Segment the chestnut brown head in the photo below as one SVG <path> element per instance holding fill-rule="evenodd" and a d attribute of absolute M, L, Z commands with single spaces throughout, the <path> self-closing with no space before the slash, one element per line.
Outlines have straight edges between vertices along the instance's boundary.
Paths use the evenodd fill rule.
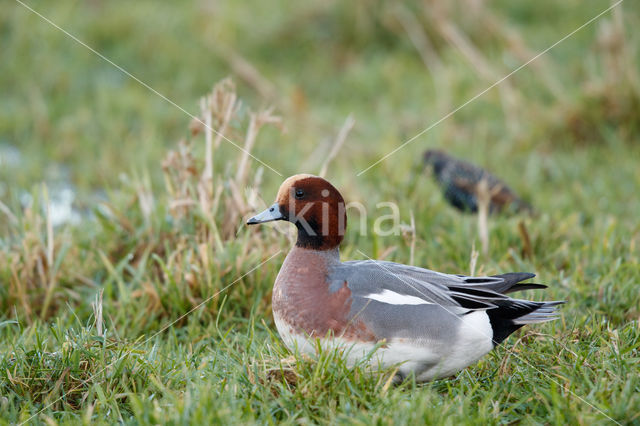
<path fill-rule="evenodd" d="M 285 220 L 295 224 L 298 230 L 297 247 L 326 250 L 338 247 L 343 238 L 346 227 L 346 210 L 344 200 L 338 190 L 326 180 L 320 177 L 306 174 L 298 174 L 290 177 L 283 182 L 278 192 L 275 203 L 271 207 L 250 219 L 247 224 L 255 224 L 278 220 Z"/>

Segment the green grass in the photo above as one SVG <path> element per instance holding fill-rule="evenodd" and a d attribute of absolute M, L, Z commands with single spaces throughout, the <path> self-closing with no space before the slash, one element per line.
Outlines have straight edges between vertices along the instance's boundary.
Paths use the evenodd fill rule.
<path fill-rule="evenodd" d="M 491 217 L 489 254 L 479 256 L 477 268 L 483 275 L 518 270 L 535 272 L 550 289 L 534 297 L 567 300 L 558 322 L 527 327 L 481 361 L 450 378 L 423 385 L 390 385 L 391 370 L 369 375 L 363 366 L 346 367 L 339 353 L 322 353 L 312 360 L 296 354 L 294 367 L 282 363 L 290 354 L 279 340 L 271 317 L 270 290 L 290 241 L 272 230 L 243 227 L 241 218 L 259 207 L 245 189 L 252 188 L 269 203 L 283 178 L 251 161 L 245 179 L 235 176 L 243 155 L 226 141 L 214 150 L 212 183 L 203 203 L 198 197 L 198 181 L 204 167 L 204 136 L 188 131 L 192 119 L 16 3 L 8 2 L 0 11 L 0 169 L 0 209 L 0 423 L 243 423 L 484 424 L 521 423 L 640 424 L 640 197 L 639 11 L 626 1 L 619 10 L 620 26 L 610 12 L 379 165 L 356 178 L 357 173 L 500 78 L 610 5 L 606 2 L 496 2 L 470 14 L 471 2 L 436 2 L 428 9 L 371 0 L 311 4 L 279 0 L 271 2 L 112 2 L 27 2 L 34 8 L 193 114 L 199 114 L 199 100 L 219 80 L 232 75 L 243 103 L 225 134 L 243 145 L 251 112 L 273 104 L 285 127 L 264 126 L 251 153 L 284 174 L 318 172 L 345 118 L 351 113 L 357 122 L 327 174 L 349 201 L 360 201 L 369 208 L 368 229 L 373 228 L 377 202 L 396 201 L 404 224 L 416 217 L 414 264 L 452 273 L 468 273 L 472 248 L 479 245 L 476 217 L 458 213 L 445 203 L 435 184 L 418 169 L 418 157 L 427 148 L 439 147 L 493 170 L 536 207 L 536 217 Z M 408 264 L 412 236 L 363 235 L 352 225 L 342 249 L 342 258 L 381 257 Z M 70 187 L 80 221 L 47 228 L 46 204 Z M 429 38 L 441 69 L 427 70 L 400 17 L 414 17 L 420 34 Z M 181 138 L 190 141 L 193 171 L 179 162 L 162 163 Z M 442 22 L 452 25 L 468 40 L 475 55 L 470 61 L 443 33 Z M 230 51 L 247 59 L 267 83 L 245 77 L 229 59 Z M 522 220 L 531 239 L 531 255 L 526 255 L 518 226 Z M 179 195 L 196 202 L 183 210 L 172 208 Z M 291 384 L 277 378 L 281 366 L 294 379 Z M 92 304 L 102 291 L 102 317 Z"/>

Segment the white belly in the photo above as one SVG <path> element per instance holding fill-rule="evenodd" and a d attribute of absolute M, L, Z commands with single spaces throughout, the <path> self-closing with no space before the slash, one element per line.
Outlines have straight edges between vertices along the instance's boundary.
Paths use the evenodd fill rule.
<path fill-rule="evenodd" d="M 348 365 L 352 366 L 365 359 L 367 365 L 373 369 L 397 366 L 400 374 L 404 377 L 415 372 L 416 380 L 420 382 L 451 375 L 459 371 L 478 360 L 493 348 L 492 339 L 493 334 L 487 314 L 483 310 L 459 317 L 462 323 L 458 329 L 455 343 L 444 345 L 440 342 L 396 340 L 392 339 L 376 349 L 376 344 L 371 342 L 358 343 L 337 337 L 318 339 L 323 350 L 342 349 Z M 290 350 L 311 355 L 315 353 L 316 339 L 309 339 L 306 335 L 294 333 L 287 323 L 274 312 L 274 320 L 279 333 L 285 344 Z"/>

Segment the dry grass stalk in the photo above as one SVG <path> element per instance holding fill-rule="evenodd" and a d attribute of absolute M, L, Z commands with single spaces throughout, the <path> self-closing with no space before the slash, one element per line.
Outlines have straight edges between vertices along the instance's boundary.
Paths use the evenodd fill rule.
<path fill-rule="evenodd" d="M 506 73 L 493 68 L 483 54 L 454 22 L 450 17 L 451 12 L 437 2 L 425 2 L 424 14 L 428 24 L 434 28 L 442 38 L 455 47 L 462 55 L 475 69 L 483 79 L 492 84 L 503 78 Z M 512 87 L 510 81 L 504 80 L 497 87 L 503 106 L 503 110 L 512 131 L 516 132 L 518 122 L 517 107 L 519 106 L 517 92 Z"/>
<path fill-rule="evenodd" d="M 268 124 L 274 125 L 281 128 L 282 124 L 282 118 L 273 114 L 273 106 L 257 113 L 251 113 L 249 126 L 246 134 L 244 147 L 245 151 L 242 152 L 236 175 L 236 183 L 240 185 L 246 184 L 248 168 L 249 155 L 255 143 L 255 141 L 259 132 L 262 127 Z"/>
<path fill-rule="evenodd" d="M 96 294 L 94 302 L 91 303 L 94 316 L 95 326 L 96 331 L 98 336 L 105 338 L 106 336 L 103 329 L 104 322 L 103 319 L 103 294 L 104 290 L 102 289 Z"/>
<path fill-rule="evenodd" d="M 218 52 L 227 62 L 233 71 L 238 76 L 254 89 L 263 97 L 269 100 L 273 100 L 276 99 L 277 90 L 273 84 L 259 72 L 257 68 L 244 57 L 235 51 L 229 48 L 219 47 Z"/>
<path fill-rule="evenodd" d="M 355 124 L 355 120 L 351 114 L 350 114 L 346 119 L 337 136 L 335 140 L 332 148 L 324 162 L 320 170 L 319 175 L 321 177 L 325 177 L 330 162 L 335 158 L 337 154 L 340 150 L 344 143 L 349 133 L 353 128 Z"/>
<path fill-rule="evenodd" d="M 525 258 L 533 258 L 533 252 L 532 248 L 529 234 L 525 223 L 521 220 L 518 224 L 519 231 L 522 241 L 523 245 L 522 250 L 522 256 Z"/>
<path fill-rule="evenodd" d="M 417 239 L 416 232 L 415 219 L 414 214 L 412 210 L 410 210 L 411 224 L 412 232 L 412 236 L 410 250 L 410 264 L 413 265 L 416 263 L 414 261 L 415 257 L 415 253 L 416 237 Z"/>
<path fill-rule="evenodd" d="M 487 256 L 489 249 L 489 229 L 488 218 L 490 210 L 490 205 L 492 197 L 496 195 L 502 188 L 499 184 L 490 189 L 489 184 L 486 178 L 482 178 L 477 185 L 478 221 L 478 231 L 481 242 L 483 255 Z"/>
<path fill-rule="evenodd" d="M 181 141 L 176 151 L 170 151 L 162 162 L 171 214 L 178 219 L 183 220 L 197 215 L 205 219 L 198 236 L 199 240 L 214 243 L 217 247 L 222 248 L 222 242 L 235 235 L 239 219 L 254 209 L 254 205 L 247 198 L 245 191 L 249 181 L 251 152 L 254 147 L 261 129 L 266 125 L 274 125 L 281 128 L 281 118 L 274 114 L 272 107 L 248 114 L 249 120 L 243 137 L 244 143 L 236 162 L 236 172 L 234 176 L 226 176 L 214 169 L 214 159 L 223 136 L 233 128 L 235 134 L 225 136 L 240 139 L 238 129 L 242 123 L 242 105 L 237 95 L 235 86 L 231 79 L 225 79 L 215 85 L 211 93 L 203 98 L 200 103 L 201 110 L 199 118 L 191 122 L 190 129 L 194 138 L 191 142 Z M 195 160 L 194 146 L 195 139 L 200 133 L 204 133 L 204 167 Z"/>
<path fill-rule="evenodd" d="M 170 211 L 175 217 L 180 218 L 184 217 L 195 203 L 192 196 L 190 184 L 191 180 L 199 173 L 192 152 L 192 146 L 185 140 L 181 140 L 178 144 L 178 149 L 169 151 L 162 163 L 162 167 L 164 174 L 165 186 L 169 196 L 169 207 Z"/>
<path fill-rule="evenodd" d="M 44 188 L 41 199 L 47 207 L 44 217 L 40 210 L 38 203 L 25 208 L 20 221 L 8 223 L 12 228 L 13 240 L 7 240 L 7 246 L 0 250 L 0 266 L 8 278 L 6 283 L 7 297 L 0 301 L 0 309 L 5 312 L 14 311 L 18 308 L 28 323 L 32 323 L 36 316 L 45 319 L 52 314 L 61 293 L 59 278 L 62 274 L 71 275 L 68 271 L 60 272 L 61 269 L 66 267 L 65 257 L 66 249 L 63 244 L 64 235 L 54 233 L 46 188 Z M 65 288 L 65 296 L 76 297 L 75 293 Z"/>
<path fill-rule="evenodd" d="M 479 252 L 476 250 L 475 245 L 475 241 L 472 245 L 471 253 L 470 258 L 470 276 L 475 276 L 476 269 Z"/>
<path fill-rule="evenodd" d="M 610 18 L 602 18 L 598 24 L 598 30 L 594 50 L 598 73 L 590 76 L 583 85 L 582 92 L 577 101 L 569 102 L 562 106 L 560 116 L 562 120 L 557 130 L 561 132 L 568 131 L 574 142 L 581 143 L 608 140 L 608 134 L 601 129 L 608 127 L 614 129 L 619 136 L 626 140 L 633 141 L 633 136 L 640 127 L 639 115 L 640 107 L 640 76 L 636 64 L 636 52 L 625 33 L 622 5 L 612 9 Z"/>
<path fill-rule="evenodd" d="M 504 74 L 494 69 L 483 55 L 464 34 L 458 27 L 449 20 L 442 20 L 440 25 L 437 26 L 444 38 L 457 48 L 463 55 L 474 67 L 478 72 L 482 78 L 489 82 L 493 83 L 501 79 Z M 518 105 L 516 91 L 511 87 L 511 83 L 505 79 L 497 88 L 503 103 L 503 109 L 508 119 L 508 123 L 514 124 L 518 122 L 517 116 L 515 112 Z"/>
<path fill-rule="evenodd" d="M 245 270 L 247 260 L 258 252 L 259 256 L 267 255 L 278 248 L 264 244 L 265 232 L 252 232 L 248 237 L 250 243 L 237 245 L 232 259 L 222 255 L 235 237 L 240 226 L 244 226 L 244 217 L 265 207 L 258 194 L 258 189 L 262 183 L 263 167 L 252 170 L 251 163 L 252 152 L 264 126 L 271 125 L 281 128 L 281 118 L 274 114 L 273 108 L 262 109 L 256 112 L 246 111 L 236 93 L 234 83 L 227 78 L 214 86 L 211 92 L 200 101 L 200 116 L 193 120 L 190 126 L 192 137 L 190 141 L 181 141 L 176 149 L 169 152 L 163 162 L 163 168 L 170 212 L 177 222 L 186 224 L 192 231 L 184 234 L 179 226 L 172 238 L 172 249 L 169 255 L 160 255 L 162 266 L 157 268 L 157 274 L 165 285 L 158 286 L 145 280 L 142 284 L 143 288 L 135 292 L 135 297 L 148 297 L 150 311 L 164 310 L 159 301 L 163 299 L 168 291 L 173 291 L 173 283 L 182 283 L 179 297 L 194 307 L 207 298 L 207 310 L 216 311 L 220 297 L 215 291 L 220 278 L 237 270 Z M 222 151 L 221 140 L 226 137 L 236 141 L 243 140 L 237 156 L 233 157 L 225 152 L 225 169 L 220 168 Z M 198 157 L 203 151 L 204 161 L 198 161 Z"/>
<path fill-rule="evenodd" d="M 379 254 L 375 257 L 379 260 L 386 260 L 391 254 L 397 250 L 397 246 L 390 246 L 388 247 L 387 247 Z"/>
<path fill-rule="evenodd" d="M 451 87 L 448 76 L 443 63 L 426 33 L 418 20 L 408 7 L 398 2 L 392 9 L 394 16 L 398 20 L 421 57 L 422 61 L 434 80 L 434 87 L 437 95 L 438 109 L 441 114 L 444 114 L 453 108 L 451 100 Z"/>
<path fill-rule="evenodd" d="M 43 186 L 43 197 L 46 204 L 46 237 L 47 241 L 46 250 L 46 261 L 49 266 L 45 273 L 40 257 L 37 264 L 39 271 L 42 277 L 42 280 L 46 282 L 46 293 L 40 317 L 44 320 L 46 317 L 47 311 L 49 307 L 57 281 L 56 282 L 55 272 L 53 268 L 54 262 L 54 238 L 53 227 L 51 219 L 51 215 L 50 202 L 46 186 Z"/>
<path fill-rule="evenodd" d="M 17 218 L 5 204 L 1 201 L 0 202 L 0 212 L 4 213 L 12 224 L 16 224 L 18 223 L 18 219 Z"/>
<path fill-rule="evenodd" d="M 487 179 L 482 179 L 477 186 L 478 219 L 478 232 L 482 247 L 482 251 L 485 256 L 488 254 L 489 246 L 489 241 L 488 218 L 490 201 L 491 197 L 489 191 Z"/>
<path fill-rule="evenodd" d="M 497 184 L 490 188 L 488 180 L 485 176 L 484 178 L 480 180 L 476 186 L 477 201 L 478 207 L 478 231 L 482 246 L 482 252 L 485 257 L 488 253 L 489 247 L 489 224 L 488 219 L 490 211 L 491 203 L 492 198 L 496 196 L 503 189 L 503 185 Z"/>
<path fill-rule="evenodd" d="M 243 190 L 247 184 L 249 159 L 251 150 L 253 149 L 255 142 L 261 128 L 266 125 L 270 124 L 281 128 L 282 122 L 280 117 L 273 114 L 273 108 L 268 108 L 257 113 L 251 113 L 249 125 L 245 137 L 244 151 L 241 152 L 236 173 L 235 178 L 228 181 L 232 196 L 227 199 L 227 204 L 228 216 L 224 223 L 223 232 L 225 236 L 229 237 L 235 235 L 238 219 L 243 216 L 252 211 L 250 204 L 246 200 Z"/>
<path fill-rule="evenodd" d="M 505 20 L 500 18 L 492 12 L 491 7 L 487 7 L 482 0 L 480 5 L 475 4 L 478 0 L 467 0 L 467 2 L 474 12 L 475 16 L 482 22 L 482 26 L 505 45 L 509 51 L 523 63 L 528 61 L 537 54 L 527 46 L 520 34 L 513 29 Z M 558 98 L 562 98 L 564 94 L 562 86 L 555 77 L 554 73 L 550 71 L 545 57 L 543 56 L 530 63 L 528 66 L 535 70 L 542 83 L 544 83 L 551 94 Z"/>
<path fill-rule="evenodd" d="M 165 310 L 160 301 L 172 287 L 173 283 L 184 283 L 180 287 L 180 297 L 193 307 L 212 296 L 206 309 L 216 311 L 220 299 L 215 292 L 218 277 L 223 277 L 234 269 L 241 270 L 248 257 L 260 246 L 264 234 L 257 232 L 250 234 L 251 242 L 239 248 L 232 261 L 215 253 L 223 253 L 229 240 L 235 237 L 239 225 L 243 225 L 241 218 L 249 212 L 254 212 L 258 200 L 257 189 L 261 185 L 262 167 L 252 173 L 250 161 L 251 151 L 255 146 L 262 127 L 269 124 L 280 125 L 280 120 L 270 108 L 245 114 L 232 81 L 226 78 L 215 85 L 210 93 L 202 98 L 200 116 L 191 122 L 190 128 L 192 136 L 190 141 L 180 141 L 177 149 L 169 152 L 162 163 L 171 215 L 179 222 L 186 222 L 194 231 L 187 234 L 178 232 L 172 244 L 173 248 L 168 258 L 161 256 L 164 265 L 156 271 L 165 286 L 158 286 L 148 281 L 142 282 L 143 288 L 135 292 L 135 297 L 147 297 L 149 301 L 149 311 Z M 243 146 L 235 160 L 225 154 L 229 160 L 224 170 L 218 170 L 215 165 L 223 136 L 235 140 L 244 139 Z M 204 151 L 204 161 L 198 161 L 198 156 Z M 198 151 L 198 144 L 204 142 L 204 148 Z M 262 247 L 261 256 L 270 249 Z M 254 190 L 245 190 L 250 185 L 254 186 Z M 230 170 L 238 171 L 230 174 Z"/>
<path fill-rule="evenodd" d="M 406 32 L 414 46 L 420 55 L 423 62 L 434 78 L 437 76 L 439 70 L 443 69 L 444 65 L 423 28 L 418 20 L 409 8 L 405 4 L 395 4 L 392 10 L 395 17 L 400 23 Z"/>
<path fill-rule="evenodd" d="M 605 86 L 614 88 L 619 86 L 621 76 L 625 76 L 634 91 L 638 94 L 640 93 L 640 84 L 637 69 L 634 65 L 632 49 L 628 44 L 624 29 L 623 12 L 622 6 L 613 9 L 611 19 L 602 19 L 598 28 L 597 41 L 597 48 L 602 53 L 604 63 L 603 70 L 605 74 Z"/>
<path fill-rule="evenodd" d="M 135 191 L 140 209 L 145 220 L 147 224 L 151 224 L 151 217 L 153 213 L 155 203 L 153 193 L 151 187 L 151 180 L 147 172 L 141 179 L 136 179 Z"/>
<path fill-rule="evenodd" d="M 415 248 L 417 236 L 416 230 L 415 221 L 413 210 L 410 210 L 410 225 L 401 224 L 400 228 L 405 241 L 409 240 L 410 250 L 410 260 L 409 264 L 414 265 L 415 252 Z"/>

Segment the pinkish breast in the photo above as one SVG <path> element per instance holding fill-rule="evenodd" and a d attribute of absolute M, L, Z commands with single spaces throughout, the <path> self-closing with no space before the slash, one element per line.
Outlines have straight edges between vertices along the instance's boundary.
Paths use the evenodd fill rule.
<path fill-rule="evenodd" d="M 273 292 L 272 303 L 274 314 L 278 315 L 290 328 L 291 334 L 305 334 L 311 337 L 320 338 L 325 337 L 329 332 L 334 336 L 340 336 L 346 340 L 375 341 L 375 336 L 360 320 L 350 321 L 349 316 L 351 308 L 351 293 L 346 281 L 339 290 L 330 293 L 327 278 L 330 263 L 339 261 L 338 251 L 319 251 L 294 247 L 287 256 L 276 279 Z"/>

